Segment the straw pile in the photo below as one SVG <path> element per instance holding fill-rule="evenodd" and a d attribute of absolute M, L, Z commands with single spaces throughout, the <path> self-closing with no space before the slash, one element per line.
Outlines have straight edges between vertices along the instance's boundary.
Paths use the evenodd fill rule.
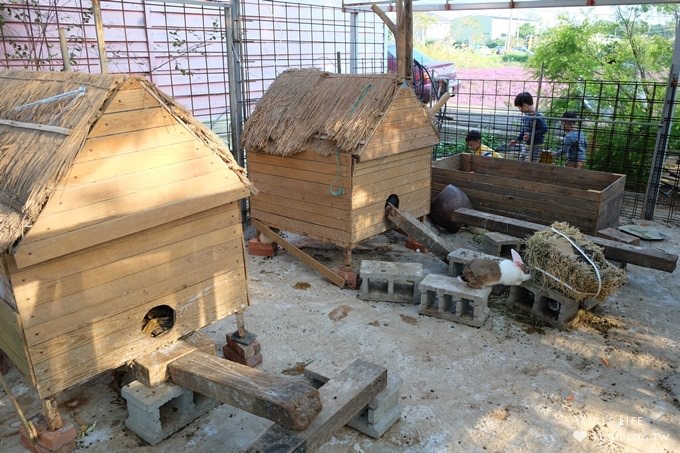
<path fill-rule="evenodd" d="M 255 110 L 244 126 L 241 143 L 248 151 L 263 152 L 276 155 L 287 156 L 303 151 L 306 144 L 314 137 L 333 141 L 335 148 L 344 153 L 358 153 L 357 149 L 368 137 L 392 101 L 399 87 L 399 81 L 396 75 L 382 74 L 333 74 L 313 69 L 287 70 L 278 76 L 258 103 Z"/>
<path fill-rule="evenodd" d="M 526 240 L 525 247 L 524 261 L 531 267 L 534 280 L 539 284 L 559 291 L 578 302 L 587 299 L 603 301 L 619 287 L 626 283 L 626 272 L 610 264 L 604 257 L 603 249 L 587 239 L 578 229 L 566 223 L 554 223 L 551 228 L 534 234 Z M 579 249 L 584 252 L 588 259 L 583 256 Z M 598 282 L 598 272 L 600 278 Z"/>

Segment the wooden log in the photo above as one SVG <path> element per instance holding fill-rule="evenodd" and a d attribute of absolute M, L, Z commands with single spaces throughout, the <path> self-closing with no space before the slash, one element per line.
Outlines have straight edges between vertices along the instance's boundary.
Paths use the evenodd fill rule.
<path fill-rule="evenodd" d="M 585 235 L 587 239 L 603 248 L 605 258 L 616 261 L 664 271 L 672 273 L 676 268 L 678 256 L 657 249 L 641 247 L 622 243 L 616 241 Z M 548 226 L 519 220 L 466 208 L 459 208 L 451 216 L 452 221 L 457 223 L 475 226 L 523 238 L 536 232 L 545 230 Z"/>
<path fill-rule="evenodd" d="M 255 219 L 251 219 L 251 223 L 255 228 L 258 231 L 264 234 L 270 240 L 280 245 L 293 255 L 318 272 L 333 283 L 342 288 L 345 286 L 345 279 L 341 276 L 316 260 L 289 242 L 285 240 L 261 222 Z"/>
<path fill-rule="evenodd" d="M 171 378 L 174 383 L 222 402 L 244 410 L 261 417 L 269 419 L 290 430 L 302 430 L 308 427 L 322 408 L 318 390 L 305 382 L 271 374 L 197 350 L 181 357 L 167 365 Z"/>
<path fill-rule="evenodd" d="M 200 332 L 194 332 L 182 340 L 166 346 L 158 350 L 135 359 L 132 365 L 132 373 L 136 379 L 148 387 L 153 387 L 169 380 L 168 364 L 189 353 L 199 350 L 207 354 L 215 355 L 215 344 L 207 335 Z"/>
<path fill-rule="evenodd" d="M 306 430 L 299 432 L 292 432 L 279 425 L 273 425 L 263 435 L 248 446 L 245 451 L 249 453 L 255 453 L 278 452 L 276 453 L 315 451 L 332 436 L 334 432 L 346 424 L 362 410 L 380 392 L 385 389 L 387 382 L 387 370 L 382 367 L 357 359 L 340 373 L 331 379 L 320 388 L 321 400 L 323 404 L 322 411 Z"/>
<path fill-rule="evenodd" d="M 428 249 L 439 258 L 446 262 L 448 254 L 455 248 L 443 240 L 431 229 L 426 225 L 417 220 L 415 217 L 406 212 L 400 211 L 389 203 L 386 208 L 388 217 L 396 226 L 421 243 L 424 247 Z"/>

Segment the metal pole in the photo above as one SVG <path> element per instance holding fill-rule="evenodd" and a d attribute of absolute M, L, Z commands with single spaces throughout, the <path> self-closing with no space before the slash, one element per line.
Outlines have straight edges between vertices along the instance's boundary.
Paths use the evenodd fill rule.
<path fill-rule="evenodd" d="M 358 48 L 358 12 L 351 12 L 350 17 L 350 74 L 357 74 Z"/>
<path fill-rule="evenodd" d="M 243 167 L 245 163 L 244 153 L 240 143 L 240 139 L 242 128 L 243 118 L 240 107 L 242 98 L 240 60 L 241 62 L 240 41 L 240 30 L 239 23 L 240 19 L 239 0 L 232 0 L 231 6 L 225 6 L 226 37 L 227 43 L 227 52 L 229 99 L 230 108 L 229 112 L 231 135 L 231 149 L 239 165 Z"/>
<path fill-rule="evenodd" d="M 666 93 L 661 121 L 659 125 L 655 147 L 652 159 L 652 165 L 649 176 L 645 197 L 645 201 L 643 209 L 643 218 L 647 220 L 653 220 L 655 206 L 657 201 L 662 170 L 668 145 L 668 139 L 671 131 L 672 119 L 674 113 L 675 101 L 680 69 L 680 20 L 676 25 L 674 49 Z"/>

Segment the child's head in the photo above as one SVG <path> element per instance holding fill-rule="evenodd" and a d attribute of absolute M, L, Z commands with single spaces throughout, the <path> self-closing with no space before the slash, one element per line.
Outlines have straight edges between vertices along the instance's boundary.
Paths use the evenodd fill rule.
<path fill-rule="evenodd" d="M 561 118 L 561 123 L 564 130 L 568 131 L 577 128 L 578 113 L 572 111 L 564 112 Z"/>
<path fill-rule="evenodd" d="M 518 108 L 521 112 L 525 113 L 534 112 L 533 105 L 533 98 L 531 94 L 527 92 L 523 92 L 516 95 L 514 102 L 514 106 Z"/>
<path fill-rule="evenodd" d="M 470 130 L 467 135 L 465 139 L 467 146 L 470 150 L 474 150 L 478 149 L 481 145 L 481 133 L 476 130 Z"/>

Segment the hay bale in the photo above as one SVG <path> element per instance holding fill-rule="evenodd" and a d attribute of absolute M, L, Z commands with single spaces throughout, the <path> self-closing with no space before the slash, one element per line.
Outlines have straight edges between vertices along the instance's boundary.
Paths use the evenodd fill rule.
<path fill-rule="evenodd" d="M 614 266 L 605 259 L 603 249 L 587 239 L 578 229 L 563 222 L 557 222 L 552 224 L 550 229 L 535 233 L 525 241 L 525 250 L 524 261 L 531 267 L 534 281 L 545 287 L 552 288 L 579 302 L 586 299 L 603 301 L 619 287 L 626 283 L 626 272 Z M 592 264 L 583 255 L 581 251 L 589 258 Z M 597 271 L 601 277 L 598 283 Z"/>

